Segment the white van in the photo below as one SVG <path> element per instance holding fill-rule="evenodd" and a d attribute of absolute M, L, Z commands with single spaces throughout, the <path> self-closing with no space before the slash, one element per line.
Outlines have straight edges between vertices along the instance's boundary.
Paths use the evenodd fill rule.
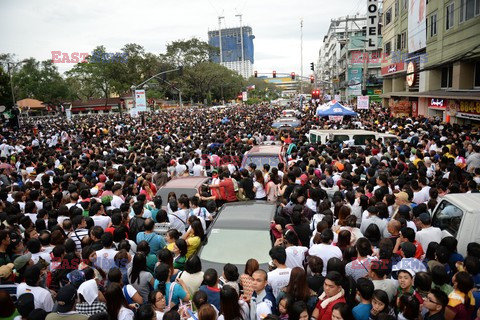
<path fill-rule="evenodd" d="M 474 193 L 472 194 L 449 194 L 443 197 L 433 212 L 432 219 L 432 226 L 442 229 L 442 237 L 453 236 L 458 240 L 457 251 L 464 256 L 466 256 L 468 243 L 473 242 L 480 243 L 480 193 Z"/>
<path fill-rule="evenodd" d="M 388 142 L 392 143 L 400 139 L 395 135 L 387 133 L 381 133 L 372 131 L 364 130 L 345 129 L 335 130 L 321 130 L 313 129 L 309 131 L 308 138 L 311 143 L 319 143 L 324 144 L 328 142 L 326 141 L 333 142 L 342 143 L 346 142 L 349 143 L 349 146 L 365 146 L 367 140 L 375 139 L 376 140 L 380 138 L 384 141 L 381 142 Z"/>

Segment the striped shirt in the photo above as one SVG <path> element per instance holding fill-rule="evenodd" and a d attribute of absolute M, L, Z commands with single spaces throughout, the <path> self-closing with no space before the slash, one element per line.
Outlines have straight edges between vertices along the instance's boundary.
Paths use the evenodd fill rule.
<path fill-rule="evenodd" d="M 74 230 L 70 235 L 70 238 L 75 241 L 76 246 L 76 250 L 81 252 L 82 248 L 81 243 L 82 238 L 88 235 L 88 230 L 86 229 L 76 229 L 78 230 Z"/>

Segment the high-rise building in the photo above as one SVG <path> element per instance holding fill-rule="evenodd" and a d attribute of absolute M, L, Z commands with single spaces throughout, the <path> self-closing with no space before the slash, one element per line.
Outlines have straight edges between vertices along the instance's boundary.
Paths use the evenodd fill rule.
<path fill-rule="evenodd" d="M 244 27 L 231 28 L 209 31 L 208 34 L 208 41 L 210 45 L 221 49 L 221 53 L 211 56 L 212 61 L 220 64 L 240 74 L 245 78 L 248 78 L 253 75 L 254 53 L 254 47 L 253 40 L 255 37 L 252 33 L 252 28 L 248 26 L 242 26 Z"/>

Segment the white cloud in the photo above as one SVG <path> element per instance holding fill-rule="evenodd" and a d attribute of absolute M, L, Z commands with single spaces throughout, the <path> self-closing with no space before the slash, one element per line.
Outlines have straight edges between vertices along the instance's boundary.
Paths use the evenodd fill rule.
<path fill-rule="evenodd" d="M 40 60 L 51 59 L 51 51 L 58 50 L 65 52 L 91 52 L 97 45 L 104 45 L 109 52 L 119 51 L 126 43 L 136 43 L 143 46 L 147 52 L 158 54 L 164 52 L 166 43 L 181 39 L 187 39 L 195 36 L 206 41 L 208 30 L 218 29 L 218 14 L 225 17 L 222 27 L 239 27 L 239 21 L 235 14 L 243 13 L 243 24 L 251 26 L 255 37 L 255 70 L 267 73 L 273 70 L 286 73 L 295 72 L 300 75 L 300 19 L 303 18 L 303 68 L 305 77 L 309 75 L 309 63 L 317 60 L 319 48 L 332 18 L 352 14 L 364 8 L 363 3 L 367 0 L 339 0 L 335 2 L 323 0 L 299 0 L 295 1 L 277 0 L 141 0 L 134 1 L 120 0 L 85 0 L 81 1 L 49 0 L 1 0 L 0 38 L 2 42 L 1 52 L 15 54 L 18 59 L 33 57 Z M 59 64 L 59 71 L 64 72 L 73 65 Z"/>

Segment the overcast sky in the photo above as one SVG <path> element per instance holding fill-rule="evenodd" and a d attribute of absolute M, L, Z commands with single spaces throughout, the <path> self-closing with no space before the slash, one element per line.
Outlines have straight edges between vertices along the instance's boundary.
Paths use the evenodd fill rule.
<path fill-rule="evenodd" d="M 254 36 L 255 60 L 254 69 L 261 73 L 270 73 L 273 69 L 280 73 L 301 72 L 300 21 L 303 17 L 303 72 L 305 77 L 310 74 L 310 62 L 317 61 L 319 48 L 332 18 L 358 13 L 365 14 L 367 0 L 224 0 L 138 0 L 134 1 L 116 0 L 0 0 L 0 53 L 14 53 L 17 60 L 33 57 L 39 60 L 51 59 L 51 51 L 74 52 L 90 52 L 98 45 L 104 45 L 108 52 L 118 52 L 126 43 L 136 43 L 144 47 L 146 51 L 156 54 L 164 53 L 166 43 L 181 39 L 196 37 L 208 42 L 207 31 L 218 29 L 218 16 L 226 17 L 221 27 L 236 27 L 240 26 L 237 14 L 243 14 L 243 25 L 252 26 Z M 71 68 L 74 64 L 58 64 L 59 70 L 63 72 Z"/>

